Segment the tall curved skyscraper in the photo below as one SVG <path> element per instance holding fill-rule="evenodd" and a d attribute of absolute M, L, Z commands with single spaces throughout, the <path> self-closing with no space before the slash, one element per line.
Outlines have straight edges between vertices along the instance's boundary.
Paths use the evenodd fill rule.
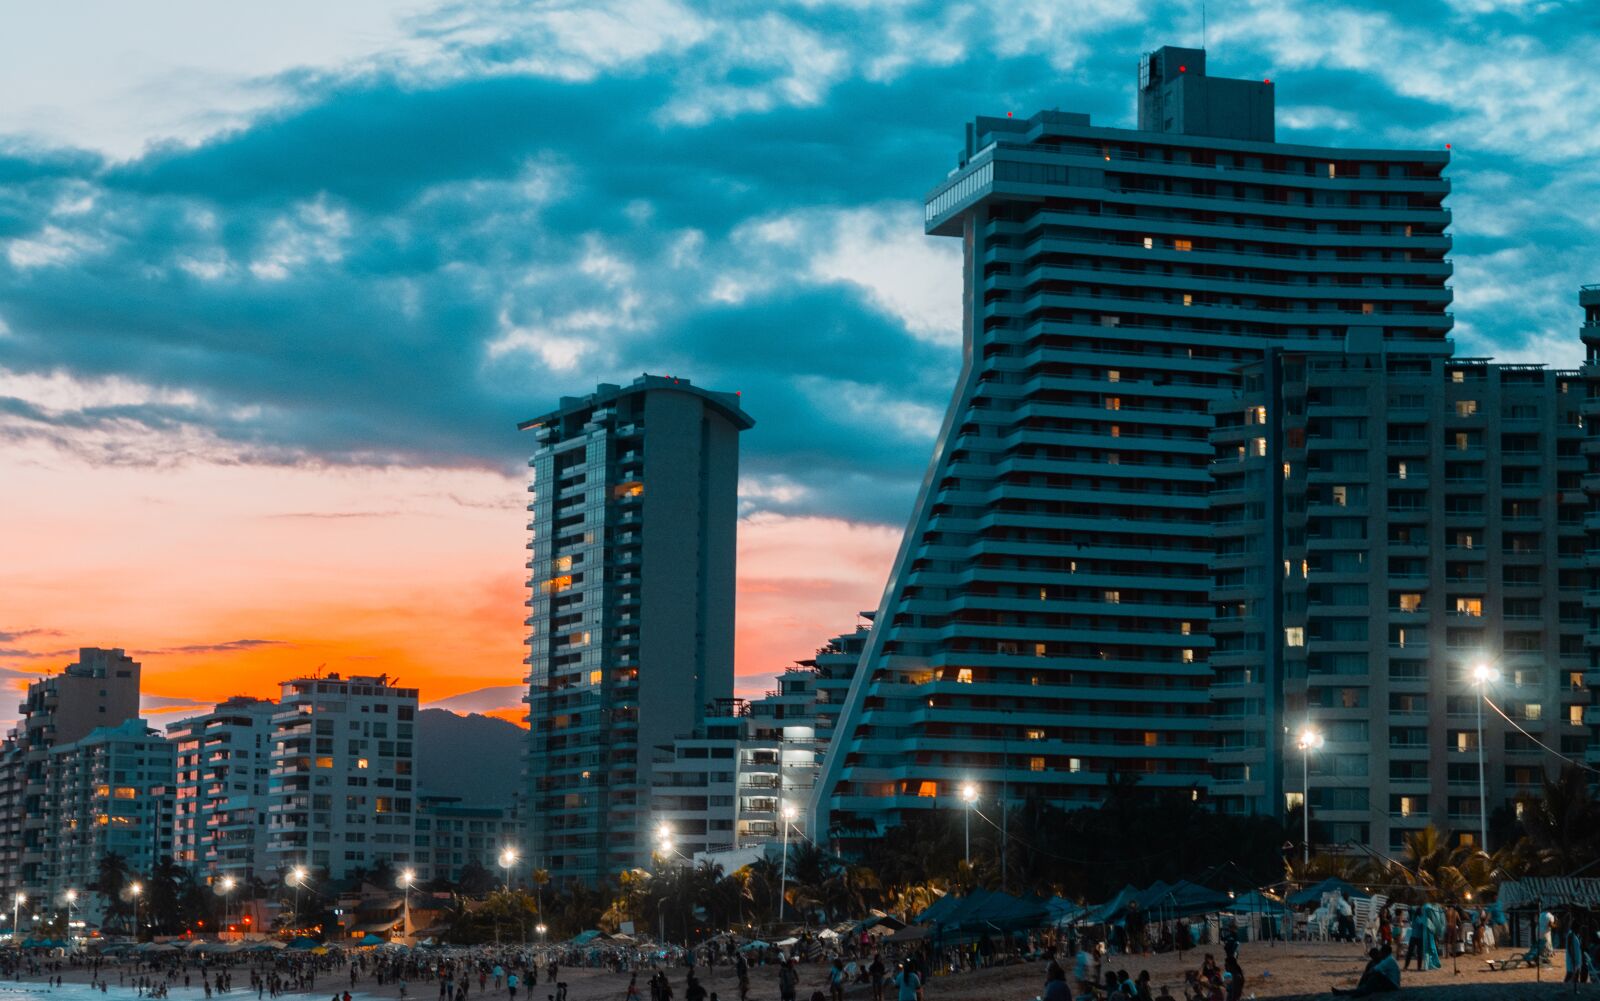
<path fill-rule="evenodd" d="M 883 829 L 916 809 L 961 807 L 960 787 L 971 782 L 982 805 L 1035 797 L 1067 808 L 1099 802 L 1112 773 L 1137 777 L 1143 787 L 1209 792 L 1213 756 L 1226 754 L 1255 768 L 1251 782 L 1226 791 L 1233 810 L 1277 813 L 1282 804 L 1278 749 L 1281 679 L 1253 680 L 1263 725 L 1224 751 L 1211 715 L 1212 659 L 1228 657 L 1209 637 L 1214 550 L 1208 518 L 1210 404 L 1238 387 L 1238 369 L 1270 346 L 1310 350 L 1356 343 L 1415 353 L 1450 353 L 1447 152 L 1314 147 L 1274 142 L 1272 82 L 1208 77 L 1203 50 L 1167 48 L 1140 61 L 1138 129 L 1097 127 L 1087 115 L 1045 111 L 1026 119 L 980 117 L 968 127 L 956 169 L 926 196 L 926 232 L 963 240 L 964 365 L 804 824 L 840 839 Z"/>

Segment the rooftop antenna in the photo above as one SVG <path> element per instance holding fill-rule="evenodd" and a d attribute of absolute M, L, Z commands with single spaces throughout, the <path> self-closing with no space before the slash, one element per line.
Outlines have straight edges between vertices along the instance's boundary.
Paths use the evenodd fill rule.
<path fill-rule="evenodd" d="M 1202 21 L 1202 50 L 1206 49 L 1206 6 L 1203 1 L 1201 5 Z"/>

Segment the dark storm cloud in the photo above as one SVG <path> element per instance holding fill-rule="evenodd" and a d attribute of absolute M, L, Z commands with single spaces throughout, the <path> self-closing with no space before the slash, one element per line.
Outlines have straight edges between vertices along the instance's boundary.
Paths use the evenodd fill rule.
<path fill-rule="evenodd" d="M 751 495 L 757 507 L 902 521 L 959 366 L 953 314 L 940 332 L 922 329 L 876 290 L 893 272 L 820 275 L 813 262 L 860 234 L 837 220 L 862 211 L 915 232 L 917 199 L 952 167 L 963 124 L 974 115 L 1058 108 L 1129 126 L 1138 51 L 1195 35 L 1191 5 L 1012 3 L 988 12 L 926 3 L 873 11 L 796 7 L 752 21 L 748 11 L 708 4 L 674 44 L 631 58 L 584 60 L 571 39 L 519 6 L 494 7 L 504 29 L 452 35 L 449 19 L 479 16 L 466 6 L 418 25 L 419 37 L 444 41 L 449 73 L 382 64 L 358 74 L 286 77 L 296 101 L 233 132 L 112 165 L 82 151 L 0 147 L 0 369 L 151 386 L 148 400 L 63 408 L 0 388 L 0 436 L 43 436 L 66 447 L 132 427 L 157 438 L 195 429 L 247 462 L 427 463 L 515 469 L 530 446 L 512 427 L 562 396 L 651 371 L 688 375 L 701 385 L 740 390 L 760 426 L 745 438 L 744 471 L 803 489 Z M 1595 203 L 1591 142 L 1563 127 L 1566 104 L 1507 74 L 1491 60 L 1523 59 L 1526 75 L 1558 74 L 1592 28 L 1562 5 L 1318 4 L 1319 39 L 1298 8 L 1258 2 L 1213 20 L 1212 73 L 1275 78 L 1283 139 L 1347 145 L 1455 145 L 1459 338 L 1476 353 L 1576 353 L 1570 293 L 1593 257 L 1594 219 L 1569 207 Z M 1409 48 L 1407 64 L 1385 55 L 1414 36 L 1438 42 Z M 159 449 L 122 448 L 123 461 L 151 461 Z"/>

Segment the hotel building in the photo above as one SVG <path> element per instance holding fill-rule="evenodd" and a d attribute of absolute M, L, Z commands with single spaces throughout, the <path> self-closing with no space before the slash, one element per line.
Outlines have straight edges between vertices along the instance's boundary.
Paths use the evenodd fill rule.
<path fill-rule="evenodd" d="M 173 859 L 209 881 L 228 876 L 243 883 L 255 875 L 266 857 L 271 758 L 274 747 L 273 717 L 279 708 L 271 701 L 239 696 L 218 705 L 213 711 L 167 725 L 167 738 L 174 744 L 177 756 L 176 821 L 172 849 Z"/>
<path fill-rule="evenodd" d="M 838 839 L 869 836 L 916 810 L 959 806 L 958 788 L 972 781 L 983 800 L 1034 798 L 1067 808 L 1099 802 L 1111 773 L 1136 777 L 1144 788 L 1202 796 L 1211 783 L 1211 406 L 1239 389 L 1239 369 L 1268 350 L 1337 350 L 1354 334 L 1398 351 L 1442 358 L 1450 354 L 1447 151 L 1326 147 L 1274 141 L 1272 82 L 1210 77 L 1202 50 L 1165 48 L 1146 56 L 1139 66 L 1137 129 L 1096 126 L 1086 114 L 1051 111 L 1025 119 L 980 117 L 967 128 L 954 170 L 925 197 L 926 232 L 961 239 L 964 362 L 904 539 L 848 692 L 806 823 Z"/>
<path fill-rule="evenodd" d="M 732 698 L 738 462 L 738 433 L 753 426 L 735 393 L 710 392 L 678 378 L 645 375 L 627 387 L 603 385 L 587 397 L 562 399 L 557 409 L 518 426 L 536 436 L 529 490 L 528 708 L 529 852 L 557 884 L 573 879 L 592 883 L 648 861 L 654 846 L 650 796 L 654 749 L 692 731 L 706 707 Z"/>

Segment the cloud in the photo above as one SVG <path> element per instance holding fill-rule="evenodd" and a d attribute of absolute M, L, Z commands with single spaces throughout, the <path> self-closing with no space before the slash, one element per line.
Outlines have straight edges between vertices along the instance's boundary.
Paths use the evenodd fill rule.
<path fill-rule="evenodd" d="M 259 639 L 240 639 L 228 641 L 183 645 L 163 648 L 132 651 L 137 656 L 163 656 L 226 653 L 289 645 L 283 641 Z"/>

